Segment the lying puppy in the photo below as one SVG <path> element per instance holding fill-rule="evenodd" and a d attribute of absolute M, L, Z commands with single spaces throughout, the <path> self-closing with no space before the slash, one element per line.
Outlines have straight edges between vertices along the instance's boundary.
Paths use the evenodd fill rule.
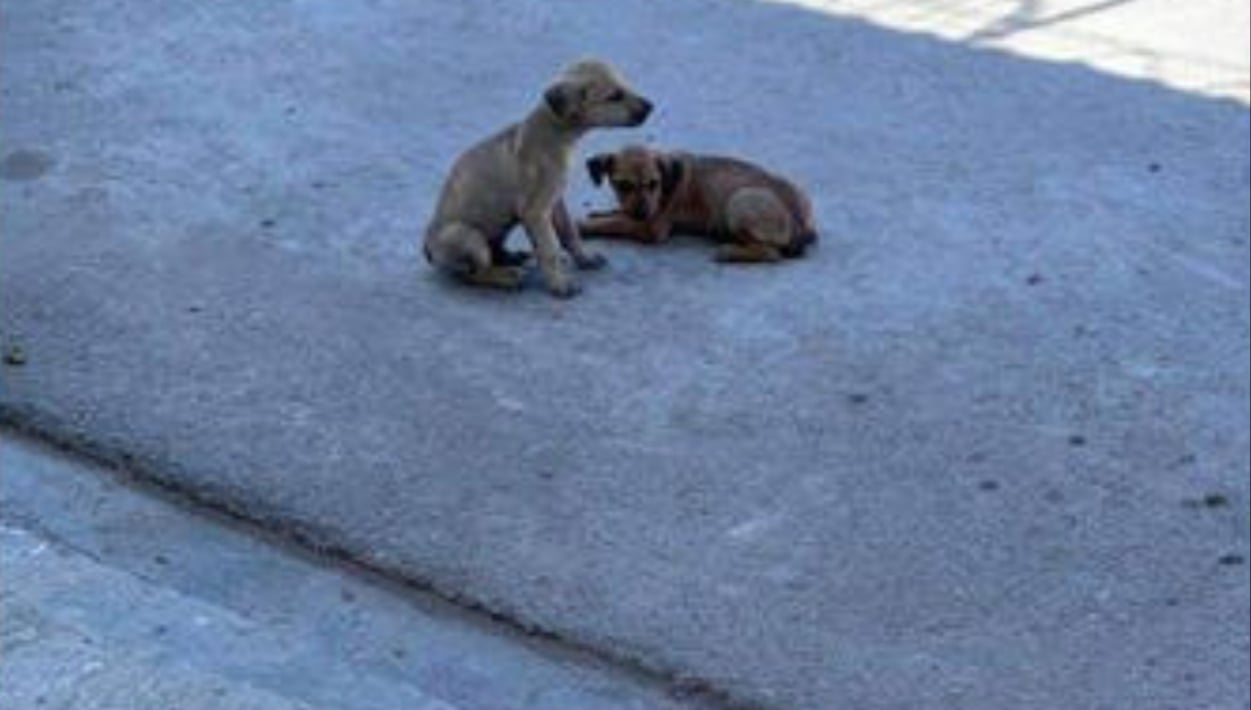
<path fill-rule="evenodd" d="M 542 101 L 523 122 L 511 126 L 469 149 L 454 163 L 425 234 L 424 254 L 431 264 L 472 284 L 501 288 L 517 288 L 522 284 L 524 255 L 507 251 L 503 245 L 510 231 L 518 222 L 524 225 L 549 291 L 557 297 L 570 297 L 578 292 L 577 282 L 562 268 L 559 244 L 569 251 L 579 269 L 596 269 L 606 262 L 600 255 L 587 252 L 563 201 L 568 164 L 577 140 L 592 127 L 639 126 L 651 112 L 652 104 L 632 90 L 614 69 L 600 61 L 586 60 L 570 65 L 544 93 Z"/>
<path fill-rule="evenodd" d="M 618 201 L 619 211 L 593 212 L 578 227 L 584 236 L 625 238 L 647 243 L 664 242 L 673 232 L 709 236 L 722 243 L 716 254 L 718 260 L 734 262 L 769 262 L 801 256 L 806 248 L 818 239 L 808 198 L 793 184 L 754 165 L 732 158 L 658 152 L 634 145 L 613 154 L 598 154 L 586 162 L 590 177 L 597 187 L 607 177 Z"/>

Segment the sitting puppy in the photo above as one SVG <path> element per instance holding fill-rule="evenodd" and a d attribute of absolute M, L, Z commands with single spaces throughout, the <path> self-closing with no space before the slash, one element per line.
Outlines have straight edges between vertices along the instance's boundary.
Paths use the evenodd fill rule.
<path fill-rule="evenodd" d="M 807 197 L 790 182 L 749 163 L 732 158 L 657 152 L 633 145 L 613 154 L 601 154 L 588 159 L 587 166 L 592 182 L 598 186 L 607 177 L 619 203 L 619 211 L 591 213 L 578 227 L 585 236 L 626 238 L 646 243 L 662 243 L 674 232 L 708 236 L 722 243 L 716 254 L 718 260 L 732 262 L 770 262 L 801 256 L 806 248 L 818 239 Z"/>
<path fill-rule="evenodd" d="M 570 297 L 578 292 L 577 282 L 562 268 L 559 244 L 569 251 L 579 269 L 597 269 L 605 263 L 602 256 L 587 252 L 563 201 L 568 163 L 577 140 L 591 128 L 641 125 L 650 113 L 653 104 L 633 91 L 614 69 L 600 61 L 584 60 L 569 66 L 545 92 L 539 105 L 522 121 L 470 148 L 454 163 L 425 234 L 424 254 L 431 264 L 472 284 L 501 288 L 517 288 L 522 284 L 524 255 L 507 251 L 503 245 L 510 231 L 518 222 L 524 225 L 549 291 L 557 297 Z"/>

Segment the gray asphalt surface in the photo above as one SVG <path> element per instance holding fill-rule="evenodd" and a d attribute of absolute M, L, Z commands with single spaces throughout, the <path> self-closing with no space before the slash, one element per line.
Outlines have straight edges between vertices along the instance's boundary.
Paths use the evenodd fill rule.
<path fill-rule="evenodd" d="M 658 3 L 546 2 L 202 3 L 122 1 L 106 6 L 64 2 L 6 3 L 0 28 L 0 221 L 0 340 L 23 348 L 25 365 L 3 367 L 3 419 L 115 457 L 169 485 L 584 646 L 707 682 L 753 704 L 809 708 L 1243 708 L 1248 678 L 1249 268 L 1251 172 L 1247 107 L 1063 64 L 1020 59 L 776 4 L 687 0 Z M 825 240 L 812 258 L 776 268 L 717 267 L 697 240 L 660 250 L 605 245 L 611 268 L 586 277 L 583 297 L 560 304 L 535 287 L 517 296 L 465 291 L 432 276 L 415 248 L 444 171 L 462 147 L 527 111 L 545 80 L 570 58 L 592 52 L 615 61 L 660 108 L 643 129 L 594 135 L 582 155 L 630 140 L 748 156 L 792 176 L 811 191 Z M 576 174 L 570 204 L 604 203 Z"/>

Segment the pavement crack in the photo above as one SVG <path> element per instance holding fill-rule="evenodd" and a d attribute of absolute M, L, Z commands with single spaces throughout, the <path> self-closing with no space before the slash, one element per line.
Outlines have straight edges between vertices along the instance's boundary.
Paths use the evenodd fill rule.
<path fill-rule="evenodd" d="M 159 465 L 116 444 L 104 444 L 66 427 L 43 413 L 0 402 L 0 430 L 27 437 L 74 458 L 98 466 L 120 483 L 294 553 L 373 581 L 404 595 L 431 599 L 463 613 L 480 625 L 512 637 L 551 656 L 563 657 L 611 670 L 637 682 L 662 690 L 671 698 L 698 710 L 775 710 L 755 699 L 741 697 L 706 678 L 677 669 L 661 666 L 645 658 L 617 653 L 530 622 L 518 615 L 492 607 L 468 595 L 407 571 L 368 562 L 334 541 L 328 531 L 288 517 L 242 506 L 230 500 L 227 494 L 185 485 L 159 472 Z M 97 553 L 69 543 L 27 516 L 8 511 L 0 516 L 42 538 L 104 564 Z M 153 581 L 131 571 L 139 580 Z"/>

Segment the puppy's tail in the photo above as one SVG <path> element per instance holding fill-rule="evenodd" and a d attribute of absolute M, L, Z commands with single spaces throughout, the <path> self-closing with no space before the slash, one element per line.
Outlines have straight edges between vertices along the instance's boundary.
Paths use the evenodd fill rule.
<path fill-rule="evenodd" d="M 807 249 L 818 242 L 819 236 L 815 228 L 810 224 L 805 224 L 798 230 L 793 238 L 780 250 L 784 257 L 789 258 L 797 258 L 803 256 Z"/>

